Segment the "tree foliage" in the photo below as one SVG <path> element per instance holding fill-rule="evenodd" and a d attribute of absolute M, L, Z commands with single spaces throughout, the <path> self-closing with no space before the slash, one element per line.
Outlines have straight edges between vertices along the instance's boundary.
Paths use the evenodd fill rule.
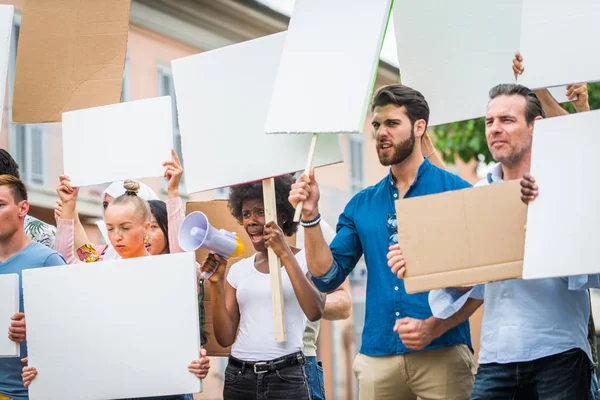
<path fill-rule="evenodd" d="M 444 161 L 449 164 L 454 164 L 456 159 L 458 158 L 467 163 L 473 159 L 478 159 L 483 161 L 489 163 L 494 161 L 486 142 L 485 133 L 485 125 L 484 118 L 476 119 L 458 122 L 437 126 L 433 129 L 432 135 L 435 140 L 435 147 L 442 152 Z M 588 84 L 589 100 L 591 110 L 600 109 L 600 82 L 596 83 Z M 571 102 L 563 105 L 567 111 L 574 114 L 575 110 Z"/>

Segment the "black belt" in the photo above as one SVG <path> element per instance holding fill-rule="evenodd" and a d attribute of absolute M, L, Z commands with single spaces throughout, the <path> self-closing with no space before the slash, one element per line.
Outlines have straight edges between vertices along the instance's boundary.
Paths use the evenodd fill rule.
<path fill-rule="evenodd" d="M 229 363 L 234 366 L 242 369 L 243 372 L 247 368 L 254 371 L 255 374 L 262 374 L 271 372 L 272 373 L 276 371 L 296 365 L 302 365 L 306 362 L 302 352 L 297 352 L 274 360 L 257 362 L 248 362 L 240 360 L 232 356 L 229 357 Z"/>

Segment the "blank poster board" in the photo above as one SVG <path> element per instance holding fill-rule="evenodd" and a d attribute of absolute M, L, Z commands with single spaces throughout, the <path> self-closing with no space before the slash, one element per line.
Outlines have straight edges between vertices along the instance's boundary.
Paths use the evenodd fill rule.
<path fill-rule="evenodd" d="M 9 339 L 7 333 L 11 323 L 11 319 L 14 314 L 19 312 L 19 276 L 16 274 L 0 274 L 0 332 L 2 333 L 0 336 L 0 358 L 5 357 L 18 357 L 20 354 L 20 346 Z"/>
<path fill-rule="evenodd" d="M 520 184 L 518 180 L 498 184 L 400 200 L 396 202 L 398 229 L 398 239 L 406 261 L 405 286 L 407 293 L 414 293 L 449 287 L 462 286 L 521 277 L 522 271 L 527 207 L 520 201 Z"/>
<path fill-rule="evenodd" d="M 187 370 L 189 363 L 199 357 L 200 344 L 195 261 L 191 252 L 49 268 L 23 270 L 24 303 L 27 321 L 29 365 L 37 367 L 38 375 L 28 390 L 31 400 L 61 399 L 84 400 L 129 398 L 200 392 L 201 382 Z"/>
<path fill-rule="evenodd" d="M 70 177 L 72 186 L 86 186 L 128 179 L 137 179 L 164 176 L 163 162 L 170 160 L 173 141 L 172 109 L 170 96 L 159 97 L 70 112 L 63 114 L 63 151 L 64 173 Z"/>
<path fill-rule="evenodd" d="M 530 279 L 600 273 L 597 256 L 598 238 L 600 238 L 600 214 L 597 209 L 600 202 L 600 190 L 597 184 L 597 174 L 600 169 L 600 161 L 596 153 L 600 140 L 597 133 L 600 129 L 600 110 L 547 119 L 535 122 L 533 142 L 531 171 L 539 188 L 539 197 L 529 205 L 524 264 L 523 278 Z M 570 143 L 567 151 L 565 147 L 565 143 Z"/>
<path fill-rule="evenodd" d="M 120 102 L 127 44 L 131 0 L 25 0 L 17 56 L 13 109 L 13 123 L 35 123 L 60 122 L 63 112 L 111 104 Z"/>
<path fill-rule="evenodd" d="M 304 169 L 312 137 L 305 135 L 265 135 L 264 127 L 275 76 L 285 38 L 284 32 L 172 61 L 186 178 L 186 187 L 189 194 L 282 175 Z M 315 167 L 337 163 L 343 160 L 338 137 L 332 135 L 318 140 L 314 163 Z"/>
<path fill-rule="evenodd" d="M 600 81 L 600 53 L 595 42 L 600 35 L 600 1 L 594 0 L 523 0 L 522 20 L 520 50 L 524 57 L 525 70 L 519 82 L 533 89 L 572 83 Z M 576 32 L 576 36 L 565 34 L 565 32 Z"/>
<path fill-rule="evenodd" d="M 457 0 L 452 1 L 420 0 L 416 1 L 396 1 L 394 5 L 395 30 L 401 79 L 402 83 L 422 92 L 429 104 L 431 111 L 429 126 L 481 117 L 489 100 L 488 91 L 497 84 L 515 82 L 511 63 L 517 50 L 523 55 L 525 71 L 518 79 L 518 83 L 536 89 L 568 84 L 600 80 L 600 53 L 591 49 L 589 40 L 577 40 L 563 32 L 577 32 L 577 38 L 600 38 L 600 24 L 595 23 L 600 17 L 600 2 L 593 0 L 505 0 L 501 1 Z M 566 96 L 559 96 L 558 103 L 567 101 Z M 497 29 L 498 21 L 502 21 L 502 29 Z"/>
<path fill-rule="evenodd" d="M 14 7 L 11 5 L 0 5 L 0 110 L 4 110 L 4 102 L 6 95 L 6 84 L 8 69 L 13 23 Z M 2 125 L 3 111 L 0 115 L 0 128 Z"/>
<path fill-rule="evenodd" d="M 273 91 L 265 129 L 266 133 L 359 133 L 363 131 L 371 94 L 375 81 L 381 48 L 393 0 L 348 1 L 344 0 L 296 0 L 290 21 Z"/>
<path fill-rule="evenodd" d="M 203 202 L 188 202 L 186 205 L 186 216 L 192 212 L 197 211 L 203 212 L 207 217 L 211 225 L 217 229 L 223 229 L 237 233 L 245 246 L 245 252 L 241 257 L 228 260 L 228 267 L 240 260 L 251 256 L 256 253 L 247 233 L 244 229 L 230 213 L 226 200 L 215 200 Z M 225 357 L 230 355 L 231 347 L 224 348 L 218 344 L 214 335 L 214 330 L 212 320 L 212 305 L 210 295 L 210 282 L 205 281 L 204 285 L 205 291 L 204 303 L 205 311 L 205 333 L 208 341 L 203 347 L 207 350 L 208 356 L 218 356 Z M 209 250 L 205 249 L 200 249 L 196 251 L 196 261 L 201 264 L 209 254 Z M 290 245 L 295 245 L 295 236 L 287 238 Z"/>
<path fill-rule="evenodd" d="M 401 83 L 422 92 L 428 102 L 431 111 L 429 126 L 480 117 L 485 114 L 489 90 L 497 84 L 513 82 L 512 61 L 519 46 L 522 0 L 456 0 L 450 1 L 428 0 L 395 1 L 394 6 L 395 33 L 396 37 Z M 529 55 L 524 54 L 524 68 L 529 69 Z M 502 26 L 499 30 L 499 20 Z"/>

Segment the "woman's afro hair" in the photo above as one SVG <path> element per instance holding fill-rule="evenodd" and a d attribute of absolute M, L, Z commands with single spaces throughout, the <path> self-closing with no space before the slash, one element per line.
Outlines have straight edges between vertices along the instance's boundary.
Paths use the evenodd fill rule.
<path fill-rule="evenodd" d="M 288 198 L 291 186 L 295 181 L 292 175 L 284 175 L 274 179 L 275 183 L 276 204 L 278 215 L 282 215 L 284 223 L 280 226 L 286 236 L 292 236 L 297 230 L 298 223 L 293 221 L 295 210 L 289 202 Z M 242 224 L 242 206 L 244 201 L 253 200 L 259 200 L 263 201 L 263 189 L 261 181 L 249 183 L 231 187 L 228 204 L 229 209 L 232 215 Z"/>

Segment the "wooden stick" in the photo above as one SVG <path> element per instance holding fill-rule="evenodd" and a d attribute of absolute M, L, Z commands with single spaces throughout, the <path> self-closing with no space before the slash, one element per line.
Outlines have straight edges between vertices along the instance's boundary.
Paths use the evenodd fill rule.
<path fill-rule="evenodd" d="M 272 249 L 268 247 L 268 257 L 272 296 L 274 327 L 274 334 L 276 342 L 285 342 L 287 338 L 285 327 L 284 312 L 284 302 L 282 289 L 281 272 L 281 264 L 280 260 Z M 265 215 L 265 222 L 277 221 L 276 199 L 274 178 L 262 180 L 263 186 L 264 209 Z"/>
<path fill-rule="evenodd" d="M 312 139 L 311 144 L 305 169 L 303 173 L 304 175 L 308 176 L 312 167 L 313 160 L 317 142 L 318 134 L 314 133 Z M 293 222 L 299 222 L 301 216 L 303 205 L 303 201 L 298 203 L 296 208 L 294 217 Z"/>

